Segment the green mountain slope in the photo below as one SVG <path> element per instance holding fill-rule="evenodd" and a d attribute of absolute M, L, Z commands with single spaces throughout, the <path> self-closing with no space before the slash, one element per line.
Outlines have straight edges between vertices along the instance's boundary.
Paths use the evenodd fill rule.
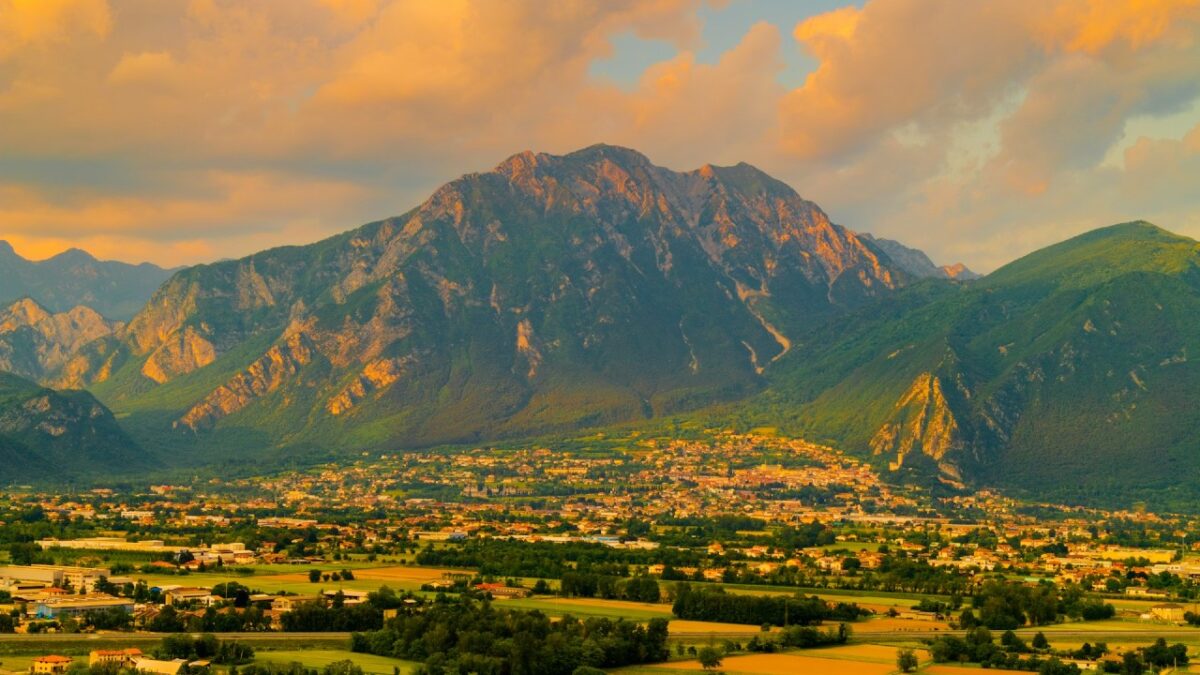
<path fill-rule="evenodd" d="M 0 373 L 0 481 L 58 482 L 85 477 L 122 474 L 155 466 L 157 462 L 144 453 L 120 428 L 110 412 L 89 393 L 81 391 L 53 391 L 7 373 Z"/>
<path fill-rule="evenodd" d="M 792 347 L 790 336 L 890 292 L 907 279 L 879 250 L 838 225 L 787 186 L 748 165 L 671 172 L 624 148 L 597 146 L 564 156 L 522 153 L 489 172 L 471 174 L 445 185 L 415 210 L 309 246 L 274 249 L 239 260 L 189 268 L 169 279 L 124 329 L 89 346 L 62 368 L 62 381 L 91 388 L 146 444 L 171 448 L 175 457 L 200 462 L 219 456 L 257 457 L 513 436 L 639 419 L 743 397 L 762 388 L 764 370 Z"/>
<path fill-rule="evenodd" d="M 1101 229 L 1031 254 L 970 285 L 923 283 L 903 291 L 888 304 L 855 314 L 809 334 L 774 374 L 772 390 L 758 400 L 759 412 L 786 419 L 794 429 L 832 439 L 846 447 L 873 456 L 881 467 L 932 470 L 949 479 L 1094 500 L 1152 492 L 1161 498 L 1191 492 L 1200 472 L 1200 412 L 1190 399 L 1200 388 L 1200 365 L 1194 360 L 1200 348 L 1200 244 L 1140 221 Z"/>

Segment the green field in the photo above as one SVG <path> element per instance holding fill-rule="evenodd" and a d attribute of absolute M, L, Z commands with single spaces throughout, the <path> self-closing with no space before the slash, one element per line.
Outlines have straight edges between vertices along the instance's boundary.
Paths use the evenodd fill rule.
<path fill-rule="evenodd" d="M 411 673 L 419 664 L 414 662 L 367 654 L 357 653 L 345 650 L 281 650 L 279 651 L 261 651 L 256 654 L 256 663 L 269 663 L 286 664 L 296 662 L 308 667 L 322 667 L 338 661 L 349 660 L 362 668 L 366 674 L 391 675 L 398 669 L 401 674 Z"/>
<path fill-rule="evenodd" d="M 622 618 L 639 621 L 657 618 L 671 618 L 672 614 L 670 605 L 660 605 L 661 609 L 651 609 L 642 603 L 635 603 L 594 599 L 562 599 L 546 597 L 528 598 L 497 601 L 497 607 L 528 610 L 539 610 L 548 615 L 557 616 L 568 614 L 578 617 L 590 617 L 595 616 L 613 618 Z"/>

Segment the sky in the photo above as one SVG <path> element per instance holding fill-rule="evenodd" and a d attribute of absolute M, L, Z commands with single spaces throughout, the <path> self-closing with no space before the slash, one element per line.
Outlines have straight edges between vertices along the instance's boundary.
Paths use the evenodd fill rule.
<path fill-rule="evenodd" d="M 307 243 L 373 220 L 403 213 L 460 174 L 486 170 L 521 150 L 563 153 L 603 141 L 638 149 L 659 165 L 675 169 L 748 161 L 790 184 L 844 226 L 918 246 L 938 261 L 988 271 L 1025 253 L 1095 227 L 1142 218 L 1179 233 L 1200 238 L 1200 0 L 867 0 L 857 3 L 822 0 L 555 0 L 0 0 L 0 235 L 28 258 L 44 258 L 74 246 L 104 258 L 175 266 L 240 256 L 272 246 Z"/>

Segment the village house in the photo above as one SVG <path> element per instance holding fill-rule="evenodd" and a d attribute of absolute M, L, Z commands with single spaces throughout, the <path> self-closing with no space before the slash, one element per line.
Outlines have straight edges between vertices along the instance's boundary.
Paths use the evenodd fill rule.
<path fill-rule="evenodd" d="M 524 588 L 507 586 L 503 584 L 493 583 L 482 583 L 474 586 L 475 590 L 486 592 L 498 599 L 524 598 L 530 596 L 530 591 Z"/>
<path fill-rule="evenodd" d="M 1174 603 L 1161 603 L 1151 607 L 1150 614 L 1155 620 L 1172 622 L 1175 623 L 1184 621 L 1185 609 L 1182 605 Z"/>
<path fill-rule="evenodd" d="M 56 655 L 37 656 L 32 660 L 30 668 L 31 675 L 55 675 L 66 672 L 69 667 L 73 662 L 72 658 L 66 656 Z"/>
<path fill-rule="evenodd" d="M 130 668 L 133 664 L 134 660 L 143 656 L 142 650 L 136 648 L 129 648 L 118 650 L 94 650 L 90 652 L 88 662 L 89 666 L 105 666 L 112 665 L 118 668 Z"/>
<path fill-rule="evenodd" d="M 205 606 L 210 605 L 213 600 L 210 589 L 190 587 L 177 587 L 173 588 L 163 588 L 163 596 L 164 602 L 169 605 L 177 605 L 195 603 Z"/>

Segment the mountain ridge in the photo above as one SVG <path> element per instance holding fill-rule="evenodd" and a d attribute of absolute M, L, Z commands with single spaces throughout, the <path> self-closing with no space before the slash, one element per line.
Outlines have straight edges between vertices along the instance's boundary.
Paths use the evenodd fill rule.
<path fill-rule="evenodd" d="M 1192 448 L 1200 433 L 1200 420 L 1189 412 L 1185 392 L 1200 385 L 1200 371 L 1189 358 L 1200 345 L 1200 333 L 1187 318 L 1200 308 L 1200 244 L 1139 221 L 1093 231 L 1030 254 L 967 286 L 914 286 L 899 293 L 890 309 L 873 308 L 835 322 L 808 342 L 815 346 L 778 373 L 762 403 L 764 410 L 790 418 L 796 430 L 835 441 L 845 448 L 874 458 L 879 467 L 896 472 L 915 467 L 952 481 L 1094 500 L 1102 491 L 1160 490 L 1159 496 L 1187 491 L 1185 476 L 1200 475 Z M 1146 463 L 1148 450 L 1162 462 Z M 1140 476 L 1134 485 L 1121 477 Z M 836 344 L 821 337 L 837 334 Z"/>
<path fill-rule="evenodd" d="M 86 385 L 150 437 L 188 446 L 187 438 L 244 429 L 278 428 L 269 444 L 449 442 L 645 418 L 739 397 L 762 386 L 762 372 L 790 348 L 789 333 L 893 290 L 909 280 L 891 261 L 783 183 L 746 164 L 673 172 L 628 149 L 599 145 L 562 156 L 527 152 L 511 156 L 491 171 L 466 175 L 441 187 L 413 211 L 305 246 L 272 249 L 239 260 L 188 268 L 169 279 L 134 318 L 112 337 L 93 343 L 72 367 L 76 385 Z M 176 401 L 168 414 L 161 400 Z"/>
<path fill-rule="evenodd" d="M 126 320 L 136 313 L 159 285 L 175 271 L 147 263 L 135 265 L 116 261 L 101 261 L 82 249 L 72 248 L 42 261 L 29 260 L 19 255 L 7 241 L 0 240 L 0 304 L 8 304 L 27 296 L 57 314 L 81 305 L 87 306 L 111 320 Z"/>

